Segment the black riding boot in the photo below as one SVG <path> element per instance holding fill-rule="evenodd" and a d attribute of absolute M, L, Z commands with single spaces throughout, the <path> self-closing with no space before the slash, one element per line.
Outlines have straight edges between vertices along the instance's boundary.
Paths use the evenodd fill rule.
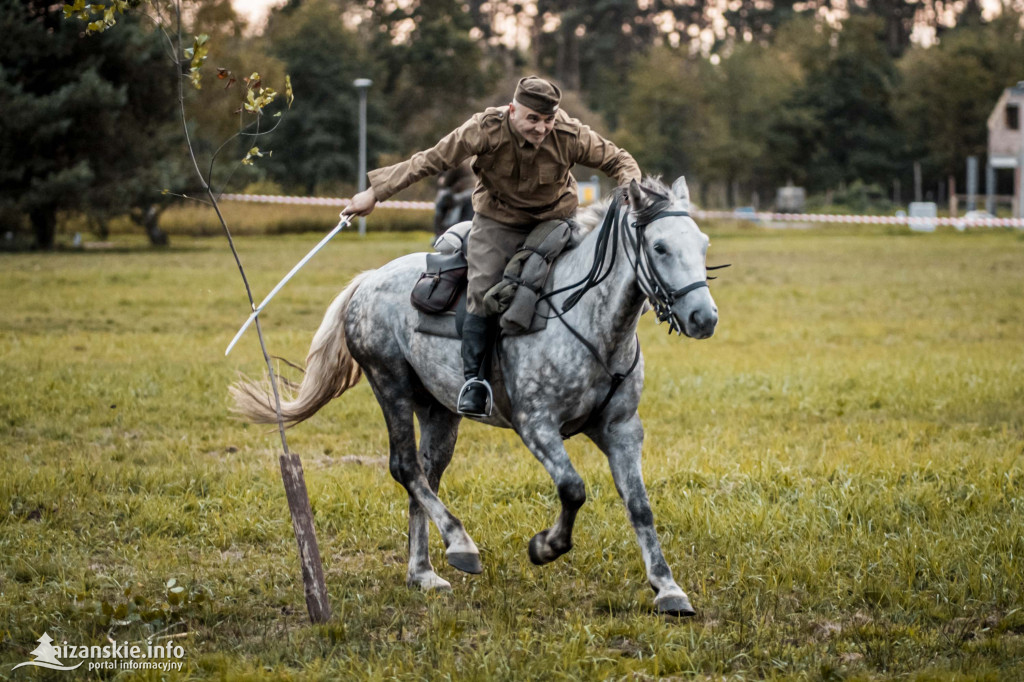
<path fill-rule="evenodd" d="M 474 417 L 490 417 L 493 401 L 491 388 L 486 379 L 484 371 L 488 352 L 490 351 L 490 322 L 489 318 L 467 313 L 463 324 L 462 339 L 462 357 L 466 382 L 460 392 L 458 400 L 458 412 L 463 415 Z"/>

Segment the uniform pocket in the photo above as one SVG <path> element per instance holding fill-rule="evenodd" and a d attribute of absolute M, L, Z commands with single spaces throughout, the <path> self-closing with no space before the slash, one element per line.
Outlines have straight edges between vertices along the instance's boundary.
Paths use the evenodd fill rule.
<path fill-rule="evenodd" d="M 538 169 L 538 182 L 542 185 L 552 184 L 558 181 L 559 177 L 559 169 L 553 166 L 545 166 Z"/>
<path fill-rule="evenodd" d="M 486 165 L 482 166 L 488 173 L 499 177 L 508 178 L 512 176 L 515 164 L 514 159 L 508 158 L 489 159 Z"/>

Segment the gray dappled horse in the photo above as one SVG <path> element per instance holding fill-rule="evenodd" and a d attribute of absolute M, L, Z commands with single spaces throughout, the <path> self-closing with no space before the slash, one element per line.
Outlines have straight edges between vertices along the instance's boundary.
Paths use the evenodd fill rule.
<path fill-rule="evenodd" d="M 586 235 L 577 247 L 560 256 L 550 273 L 556 293 L 551 300 L 562 321 L 552 319 L 541 332 L 501 340 L 493 413 L 481 422 L 514 429 L 555 481 L 562 509 L 552 528 L 537 533 L 529 543 L 529 557 L 536 564 L 547 564 L 571 549 L 574 519 L 586 497 L 584 481 L 575 471 L 563 445 L 563 435 L 583 432 L 604 452 L 638 540 L 659 613 L 694 615 L 687 596 L 674 580 L 659 544 L 641 471 L 642 424 L 637 412 L 643 384 L 643 362 L 635 329 L 647 303 L 676 330 L 698 340 L 711 337 L 719 316 L 707 284 L 705 257 L 709 241 L 689 215 L 689 194 L 684 178 L 679 178 L 670 190 L 652 178 L 627 188 L 628 207 L 616 201 L 583 211 L 579 223 Z M 390 473 L 410 494 L 408 585 L 428 589 L 450 589 L 450 584 L 435 573 L 428 557 L 428 518 L 434 522 L 445 544 L 447 561 L 454 567 L 473 574 L 482 571 L 477 547 L 460 522 L 437 497 L 440 480 L 452 457 L 460 421 L 455 405 L 463 379 L 459 342 L 414 332 L 418 314 L 408 302 L 411 288 L 424 269 L 424 253 L 399 258 L 378 269 L 360 274 L 331 304 L 310 348 L 306 371 L 294 399 L 281 405 L 284 419 L 291 425 L 305 420 L 356 383 L 364 372 L 382 408 L 390 438 Z M 239 413 L 256 422 L 275 423 L 275 408 L 265 389 L 243 380 L 231 388 Z M 414 414 L 422 428 L 418 451 L 414 435 Z M 577 302 L 562 313 L 563 305 L 575 290 Z"/>

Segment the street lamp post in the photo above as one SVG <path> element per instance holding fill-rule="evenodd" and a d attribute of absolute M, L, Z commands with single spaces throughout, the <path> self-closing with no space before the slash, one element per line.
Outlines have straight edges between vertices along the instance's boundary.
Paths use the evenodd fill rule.
<path fill-rule="evenodd" d="M 358 171 L 358 192 L 366 190 L 366 172 L 367 158 L 366 139 L 367 117 L 367 90 L 372 84 L 372 80 L 365 78 L 359 78 L 352 83 L 359 93 L 359 148 Z M 358 231 L 360 237 L 365 237 L 366 231 L 366 217 L 360 217 Z"/>

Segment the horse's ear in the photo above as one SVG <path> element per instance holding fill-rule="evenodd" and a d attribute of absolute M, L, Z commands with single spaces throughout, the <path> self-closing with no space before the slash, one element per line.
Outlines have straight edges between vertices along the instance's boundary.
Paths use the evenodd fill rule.
<path fill-rule="evenodd" d="M 630 183 L 627 189 L 627 196 L 630 206 L 633 211 L 638 211 L 643 208 L 645 201 L 645 195 L 638 182 L 635 179 L 630 181 Z"/>
<path fill-rule="evenodd" d="M 688 187 L 684 176 L 680 176 L 673 184 L 671 189 L 672 193 L 684 206 L 685 210 L 689 210 L 690 204 L 690 199 Z"/>

